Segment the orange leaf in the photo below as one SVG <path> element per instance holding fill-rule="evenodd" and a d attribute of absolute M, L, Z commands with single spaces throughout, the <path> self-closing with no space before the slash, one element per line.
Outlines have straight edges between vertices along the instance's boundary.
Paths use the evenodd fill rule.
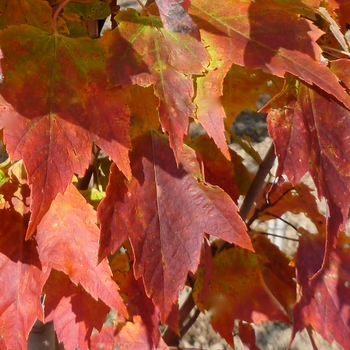
<path fill-rule="evenodd" d="M 144 324 L 139 316 L 134 316 L 134 323 L 127 322 L 125 326 L 118 330 L 114 327 L 104 327 L 100 333 L 93 335 L 91 340 L 92 350 L 107 349 L 112 349 L 117 348 L 121 350 L 167 350 L 168 348 L 162 339 L 157 347 L 150 337 Z"/>
<path fill-rule="evenodd" d="M 99 298 L 109 306 L 112 307 L 125 316 L 127 315 L 126 308 L 119 294 L 119 289 L 111 277 L 111 271 L 107 261 L 105 259 L 97 266 L 97 258 L 99 246 L 99 231 L 96 225 L 96 212 L 88 205 L 75 187 L 71 184 L 64 194 L 58 194 L 56 198 L 52 203 L 50 208 L 38 227 L 37 234 L 38 250 L 41 262 L 45 268 L 53 268 L 59 271 L 66 273 L 77 286 L 79 282 L 89 294 L 96 300 Z"/>
<path fill-rule="evenodd" d="M 193 295 L 197 305 L 201 311 L 208 310 L 212 315 L 211 323 L 214 329 L 233 347 L 233 342 L 232 333 L 235 319 L 240 319 L 250 323 L 261 324 L 261 322 L 271 320 L 277 320 L 288 322 L 289 319 L 283 311 L 281 305 L 265 284 L 259 261 L 259 256 L 250 252 L 245 251 L 240 248 L 236 247 L 231 249 L 225 250 L 216 255 L 213 259 L 212 273 L 208 285 L 204 285 L 204 273 L 203 268 L 197 272 Z"/>

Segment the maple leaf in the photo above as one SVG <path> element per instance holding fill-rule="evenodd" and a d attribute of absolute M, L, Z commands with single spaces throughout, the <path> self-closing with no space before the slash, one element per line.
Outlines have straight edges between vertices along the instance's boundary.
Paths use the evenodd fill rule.
<path fill-rule="evenodd" d="M 63 343 L 66 350 L 75 350 L 77 347 L 82 350 L 90 348 L 90 338 L 93 328 L 101 329 L 107 314 L 110 309 L 102 301 L 93 299 L 91 295 L 85 292 L 81 286 L 77 286 L 72 283 L 68 276 L 53 269 L 49 278 L 44 288 L 44 293 L 46 294 L 45 305 L 46 322 L 53 321 L 58 340 Z"/>
<path fill-rule="evenodd" d="M 0 4 L 1 21 L 0 22 L 0 29 L 4 29 L 8 26 L 12 26 L 22 24 L 28 24 L 32 26 L 40 28 L 44 30 L 51 31 L 52 13 L 52 9 L 48 1 L 42 0 L 3 0 Z"/>
<path fill-rule="evenodd" d="M 52 34 L 27 25 L 9 27 L 1 32 L 0 40 L 3 57 L 1 61 L 2 73 L 6 77 L 0 87 L 1 98 L 0 127 L 4 129 L 4 137 L 11 159 L 23 159 L 27 170 L 32 192 L 31 210 L 32 214 L 26 238 L 31 236 L 57 193 L 63 193 L 74 173 L 82 174 L 87 167 L 91 152 L 91 142 L 95 142 L 113 159 L 128 178 L 131 176 L 128 155 L 130 144 L 128 132 L 129 128 L 129 114 L 127 104 L 127 95 L 119 89 L 107 89 L 107 81 L 103 73 L 104 67 L 104 51 L 100 46 L 98 41 L 87 38 L 68 38 L 58 34 Z"/>
<path fill-rule="evenodd" d="M 199 40 L 200 36 L 199 30 L 197 26 L 190 16 L 188 15 L 187 11 L 190 5 L 190 0 L 155 0 L 159 10 L 161 19 L 165 29 L 173 32 L 182 33 L 186 33 L 190 35 Z"/>
<path fill-rule="evenodd" d="M 245 109 L 256 110 L 256 102 L 262 93 L 267 93 L 271 96 L 276 95 L 282 88 L 282 79 L 267 73 L 261 70 L 256 70 L 250 69 L 233 64 L 225 77 L 223 84 L 223 95 L 221 99 L 226 115 L 226 119 L 224 120 L 226 127 L 230 130 L 235 119 L 240 112 Z M 251 89 L 253 85 L 255 89 Z"/>
<path fill-rule="evenodd" d="M 105 198 L 98 207 L 98 216 L 101 223 L 101 244 L 100 257 L 104 257 L 113 252 L 129 237 L 135 256 L 134 272 L 137 279 L 142 276 L 148 296 L 153 298 L 154 302 L 160 309 L 162 322 L 164 322 L 180 290 L 184 287 L 188 272 L 196 270 L 199 262 L 200 248 L 204 233 L 219 237 L 248 249 L 252 249 L 245 225 L 237 212 L 237 207 L 227 194 L 219 188 L 200 181 L 202 176 L 194 151 L 184 146 L 182 158 L 185 162 L 178 168 L 171 149 L 164 137 L 155 132 L 151 132 L 135 140 L 130 160 L 134 178 L 128 183 L 112 164 L 110 181 Z"/>
<path fill-rule="evenodd" d="M 225 0 L 216 1 L 215 3 L 210 0 L 192 0 L 189 12 L 195 20 L 201 30 L 201 36 L 204 42 L 208 42 L 212 47 L 207 50 L 222 52 L 221 59 L 226 61 L 224 69 L 229 69 L 229 62 L 251 69 L 262 69 L 282 78 L 288 72 L 298 77 L 306 83 L 316 85 L 335 97 L 350 108 L 350 97 L 346 94 L 335 76 L 320 60 L 322 51 L 315 41 L 323 34 L 320 30 L 308 20 L 299 16 L 294 5 L 291 9 L 283 3 L 270 0 L 258 3 L 242 0 L 235 1 L 235 7 Z M 300 3 L 297 7 L 301 11 L 304 5 Z"/>
<path fill-rule="evenodd" d="M 280 182 L 271 186 L 267 186 L 262 197 L 261 195 L 262 203 L 257 203 L 258 211 L 260 212 L 259 216 L 259 220 L 262 221 L 283 217 L 281 216 L 288 211 L 296 215 L 302 213 L 312 221 L 316 227 L 318 233 L 326 232 L 326 217 L 320 213 L 317 206 L 316 199 L 312 192 L 316 192 L 303 183 L 299 183 L 294 186 L 288 182 L 281 183 Z"/>
<path fill-rule="evenodd" d="M 0 335 L 5 346 L 4 349 L 20 350 L 27 348 L 27 339 L 30 331 L 34 324 L 36 319 L 43 320 L 43 309 L 41 303 L 41 294 L 43 286 L 49 274 L 43 269 L 38 256 L 36 244 L 34 240 L 25 241 L 26 228 L 29 218 L 29 212 L 26 204 L 29 194 L 29 188 L 25 181 L 21 181 L 13 175 L 10 175 L 6 183 L 3 183 L 0 189 L 0 193 L 3 197 L 4 202 L 0 210 L 1 223 L 0 228 L 0 285 L 2 285 L 0 307 Z"/>
<path fill-rule="evenodd" d="M 239 162 L 232 162 L 236 160 L 240 161 L 234 156 L 232 157 L 233 161 L 227 160 L 207 135 L 201 135 L 190 141 L 188 145 L 195 150 L 198 156 L 199 160 L 203 162 L 204 167 L 203 172 L 206 181 L 214 185 L 221 187 L 232 199 L 236 204 L 239 196 L 237 185 L 235 181 L 235 168 L 239 166 Z"/>
<path fill-rule="evenodd" d="M 288 322 L 289 320 L 285 312 L 282 311 L 281 305 L 266 285 L 260 267 L 259 259 L 258 255 L 243 250 L 240 248 L 236 247 L 234 248 L 225 250 L 216 255 L 213 259 L 211 276 L 207 284 L 204 284 L 205 276 L 205 271 L 201 268 L 196 275 L 196 279 L 193 291 L 193 296 L 197 306 L 202 311 L 207 310 L 211 312 L 212 316 L 211 322 L 213 329 L 219 333 L 231 346 L 234 346 L 233 342 L 232 333 L 235 319 L 240 319 L 250 323 L 261 324 L 262 321 L 277 320 Z"/>
<path fill-rule="evenodd" d="M 65 273 L 69 276 L 72 282 L 76 284 L 80 283 L 89 294 L 97 300 L 99 298 L 109 306 L 112 307 L 125 316 L 127 315 L 126 308 L 119 294 L 119 289 L 111 277 L 111 271 L 107 261 L 103 260 L 100 264 L 96 266 L 99 246 L 98 242 L 99 236 L 99 231 L 96 225 L 97 220 L 96 213 L 91 206 L 87 204 L 76 188 L 71 183 L 64 194 L 58 194 L 47 213 L 42 220 L 38 227 L 36 237 L 38 244 L 38 250 L 41 262 L 45 268 L 52 268 Z"/>
<path fill-rule="evenodd" d="M 157 347 L 150 337 L 144 324 L 139 316 L 135 316 L 133 322 L 127 322 L 125 326 L 120 329 L 109 326 L 103 327 L 101 332 L 92 336 L 91 340 L 92 350 L 107 349 L 113 349 L 116 347 L 121 350 L 145 350 L 143 349 L 152 350 L 167 350 L 168 348 L 162 339 Z"/>
<path fill-rule="evenodd" d="M 322 272 L 313 278 L 316 272 L 320 270 L 325 252 L 324 245 L 325 247 L 324 237 L 317 235 L 312 235 L 304 232 L 300 240 L 296 259 L 297 281 L 301 289 L 299 299 L 293 309 L 294 322 L 292 340 L 297 332 L 303 330 L 306 326 L 310 325 L 326 340 L 331 343 L 335 340 L 338 343 L 345 349 L 350 348 L 350 336 L 349 325 L 350 315 L 349 311 L 350 297 L 349 291 L 350 281 L 349 268 L 350 240 L 341 232 L 338 242 L 338 247 L 334 248 L 330 254 L 329 260 Z"/>
<path fill-rule="evenodd" d="M 209 56 L 202 43 L 187 34 L 170 32 L 162 28 L 160 21 L 156 16 L 141 16 L 137 11 L 129 9 L 119 13 L 115 20 L 120 24 L 115 30 L 105 33 L 101 39 L 105 46 L 108 53 L 107 68 L 108 77 L 113 84 L 122 85 L 137 84 L 144 87 L 154 83 L 154 91 L 159 100 L 158 110 L 163 129 L 169 134 L 170 144 L 173 149 L 178 163 L 181 158 L 183 139 L 184 134 L 187 134 L 189 117 L 194 117 L 196 108 L 192 100 L 194 96 L 194 91 L 192 75 L 201 75 L 204 71 L 209 62 Z"/>
<path fill-rule="evenodd" d="M 239 325 L 239 336 L 246 350 L 260 350 L 260 348 L 256 346 L 256 341 L 255 332 L 253 328 L 250 324 L 241 322 L 240 320 Z"/>
<path fill-rule="evenodd" d="M 273 139 L 279 161 L 277 177 L 284 173 L 289 178 L 292 184 L 297 183 L 308 169 L 316 186 L 319 198 L 324 196 L 327 201 L 327 246 L 325 260 L 331 248 L 334 244 L 339 230 L 343 228 L 347 219 L 348 207 L 350 203 L 349 179 L 350 175 L 350 149 L 347 141 L 350 128 L 350 112 L 333 99 L 316 90 L 307 87 L 301 84 L 298 88 L 298 94 L 287 93 L 288 106 L 286 110 L 275 110 L 268 116 L 269 130 Z"/>
<path fill-rule="evenodd" d="M 128 310 L 130 321 L 135 316 L 139 315 L 153 341 L 156 346 L 159 344 L 160 334 L 158 327 L 159 319 L 159 309 L 154 304 L 151 299 L 147 297 L 142 280 L 136 280 L 133 273 L 132 267 L 126 254 L 117 254 L 113 259 L 111 263 L 111 267 L 113 274 L 113 278 L 117 283 L 120 289 L 120 292 L 123 297 Z"/>

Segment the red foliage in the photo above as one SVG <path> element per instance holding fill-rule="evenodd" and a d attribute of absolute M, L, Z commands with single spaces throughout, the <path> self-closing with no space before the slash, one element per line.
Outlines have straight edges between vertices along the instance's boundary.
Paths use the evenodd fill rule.
<path fill-rule="evenodd" d="M 58 340 L 68 349 L 94 349 L 118 347 L 125 349 L 164 349 L 176 343 L 186 329 L 185 320 L 195 304 L 201 312 L 211 311 L 213 328 L 234 347 L 233 328 L 247 348 L 257 349 L 252 324 L 277 320 L 294 323 L 293 338 L 298 331 L 312 328 L 329 342 L 335 341 L 349 349 L 349 240 L 344 234 L 350 200 L 350 78 L 349 48 L 344 35 L 350 18 L 348 1 L 290 0 L 272 1 L 155 0 L 140 12 L 132 9 L 121 11 L 103 1 L 59 1 L 52 6 L 45 0 L 24 0 L 20 2 L 5 0 L 0 3 L 0 242 L 0 348 L 13 350 L 26 348 L 29 333 L 36 320 L 53 321 Z M 273 97 L 264 109 L 278 162 L 276 181 L 249 173 L 241 157 L 227 146 L 234 120 L 242 109 L 255 107 L 256 98 L 265 91 Z M 280 217 L 287 212 L 297 214 L 304 213 L 317 228 L 314 234 L 295 226 L 299 239 L 297 255 L 289 258 L 258 231 L 252 229 L 252 223 Z M 319 199 L 324 198 L 327 205 L 326 216 L 320 214 L 313 192 L 301 181 L 306 172 L 311 175 Z M 97 30 L 97 20 L 106 18 L 111 10 L 117 25 L 100 36 Z M 208 135 L 192 138 L 188 135 L 190 122 L 200 122 Z M 178 294 L 187 285 L 193 289 L 193 294 L 179 311 Z M 110 308 L 118 314 L 109 326 L 103 324 Z M 253 155 L 251 144 L 241 141 L 243 149 Z M 158 323 L 169 326 L 162 338 Z M 271 166 L 266 157 L 259 170 Z M 247 210 L 239 212 L 240 198 Z"/>

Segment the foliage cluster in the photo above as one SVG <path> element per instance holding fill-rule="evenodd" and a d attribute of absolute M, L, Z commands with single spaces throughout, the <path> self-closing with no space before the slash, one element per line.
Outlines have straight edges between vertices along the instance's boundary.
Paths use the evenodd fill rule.
<path fill-rule="evenodd" d="M 233 331 L 249 349 L 257 349 L 252 324 L 277 320 L 293 324 L 293 336 L 305 328 L 316 331 L 329 342 L 336 341 L 345 349 L 350 349 L 350 240 L 344 233 L 350 199 L 350 51 L 345 35 L 350 17 L 350 2 L 345 0 L 155 0 L 138 12 L 132 8 L 121 12 L 116 1 L 89 1 L 1 0 L 0 5 L 0 139 L 3 145 L 0 177 L 0 349 L 26 349 L 28 335 L 36 320 L 53 323 L 58 339 L 66 349 L 134 349 L 137 343 L 143 349 L 163 349 L 176 344 L 194 319 L 184 322 L 192 309 L 211 312 L 213 328 L 233 347 Z M 257 175 L 249 173 L 239 156 L 228 147 L 235 118 L 242 109 L 255 107 L 256 98 L 266 91 L 272 98 L 264 108 L 273 145 L 260 165 Z M 285 212 L 304 213 L 315 226 L 317 234 L 297 226 L 298 250 L 295 257 L 286 256 L 260 232 L 252 231 L 252 223 L 281 217 Z M 319 197 L 327 202 L 326 216 L 319 212 L 314 192 L 300 181 L 306 172 L 311 175 Z M 188 132 L 190 122 L 200 123 L 208 134 L 191 139 Z M 178 293 L 186 284 L 192 288 L 192 293 L 180 310 L 178 304 Z M 112 13 L 112 28 L 100 36 L 98 23 Z M 113 326 L 102 326 L 111 307 L 117 311 Z M 277 177 L 267 176 L 276 155 L 278 159 Z M 238 140 L 247 153 L 255 155 L 248 139 Z M 168 326 L 164 334 L 159 333 L 159 323 Z"/>

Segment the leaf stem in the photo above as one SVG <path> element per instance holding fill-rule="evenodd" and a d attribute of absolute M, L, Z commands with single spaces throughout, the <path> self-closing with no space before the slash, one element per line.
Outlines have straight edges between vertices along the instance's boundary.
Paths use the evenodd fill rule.
<path fill-rule="evenodd" d="M 55 33 L 57 33 L 57 19 L 59 14 L 65 5 L 69 3 L 72 0 L 64 0 L 58 7 L 55 12 L 53 18 L 53 20 L 52 27 Z"/>

